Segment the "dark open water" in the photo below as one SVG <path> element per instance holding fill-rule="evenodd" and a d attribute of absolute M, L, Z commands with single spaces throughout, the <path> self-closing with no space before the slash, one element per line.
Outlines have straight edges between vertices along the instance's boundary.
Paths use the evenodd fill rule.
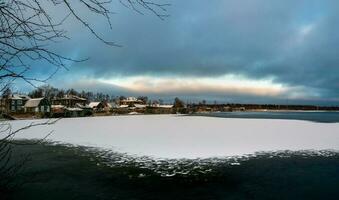
<path fill-rule="evenodd" d="M 70 147 L 47 144 L 43 145 L 34 145 L 15 147 L 14 159 L 20 160 L 21 153 L 29 153 L 32 159 L 21 172 L 14 178 L 14 183 L 21 185 L 13 187 L 10 191 L 0 194 L 0 199 L 16 199 L 32 200 L 45 199 L 51 200 L 70 199 L 88 200 L 99 199 L 117 199 L 121 200 L 146 199 L 185 199 L 189 200 L 212 199 L 339 199 L 339 153 L 327 151 L 315 152 L 306 151 L 298 152 L 280 151 L 282 152 L 261 153 L 247 157 L 218 159 L 188 160 L 154 160 L 145 157 L 141 158 L 131 157 L 123 154 L 82 147 Z"/>
<path fill-rule="evenodd" d="M 271 152 L 258 152 L 257 154 L 240 157 L 226 158 L 217 158 L 189 160 L 156 160 L 146 157 L 134 157 L 124 154 L 84 147 L 73 147 L 49 144 L 16 146 L 13 153 L 15 162 L 21 159 L 23 154 L 29 154 L 31 159 L 25 167 L 13 180 L 14 187 L 0 194 L 0 199 L 49 200 L 74 199 L 84 200 L 105 199 L 131 200 L 148 199 L 152 200 L 159 199 L 169 200 L 174 199 L 198 200 L 203 199 L 211 200 L 238 199 L 339 199 L 339 152 L 329 151 L 320 151 L 316 152 L 308 151 L 293 152 L 289 151 Z M 240 113 L 220 113 L 208 114 L 211 116 L 237 118 L 253 118 L 294 119 L 333 123 L 339 121 L 339 114 L 332 112 L 291 112 L 285 113 L 281 112 L 263 113 L 242 112 Z"/>

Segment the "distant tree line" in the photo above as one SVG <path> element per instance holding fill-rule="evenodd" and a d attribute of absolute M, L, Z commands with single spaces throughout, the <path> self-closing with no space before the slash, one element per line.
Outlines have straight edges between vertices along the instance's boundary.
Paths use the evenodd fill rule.
<path fill-rule="evenodd" d="M 110 94 L 99 92 L 83 91 L 85 90 L 79 91 L 78 91 L 72 88 L 68 89 L 61 89 L 48 85 L 45 85 L 38 87 L 33 90 L 27 94 L 32 98 L 40 98 L 44 97 L 50 100 L 57 98 L 61 98 L 65 96 L 66 95 L 74 95 L 79 97 L 86 98 L 89 102 L 94 101 L 98 101 L 117 102 L 126 99 L 127 97 L 122 95 L 118 96 L 117 96 Z M 143 104 L 151 105 L 158 104 L 162 105 L 165 102 L 161 99 L 151 99 L 147 96 L 138 96 L 136 100 L 140 100 Z M 174 103 L 174 107 L 180 108 L 185 106 L 184 102 L 178 98 L 175 98 Z M 12 92 L 8 87 L 2 94 L 2 96 L 7 96 L 13 93 Z"/>
<path fill-rule="evenodd" d="M 339 107 L 337 106 L 326 106 L 306 105 L 291 105 L 283 104 L 285 105 L 279 104 L 239 104 L 235 103 L 219 104 L 213 103 L 215 104 L 208 104 L 200 102 L 201 103 L 195 104 L 187 104 L 187 108 L 192 111 L 196 111 L 200 108 L 203 108 L 202 109 L 207 107 L 212 109 L 213 110 L 217 110 L 221 111 L 225 110 L 226 107 L 228 111 L 232 111 L 232 109 L 243 108 L 246 110 L 320 110 L 335 111 L 339 111 Z"/>

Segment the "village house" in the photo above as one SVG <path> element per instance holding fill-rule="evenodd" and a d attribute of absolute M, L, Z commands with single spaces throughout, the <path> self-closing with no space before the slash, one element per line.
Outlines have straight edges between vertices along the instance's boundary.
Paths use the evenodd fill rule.
<path fill-rule="evenodd" d="M 16 94 L 11 94 L 9 95 L 1 98 L 0 101 L 0 110 L 5 113 L 23 112 L 25 103 L 31 98 L 26 95 Z"/>
<path fill-rule="evenodd" d="M 120 101 L 120 105 L 128 105 L 132 106 L 136 104 L 143 104 L 145 103 L 141 100 L 136 99 L 138 98 L 133 97 L 129 97 Z"/>
<path fill-rule="evenodd" d="M 49 114 L 51 111 L 51 105 L 47 98 L 33 98 L 35 99 L 30 99 L 25 103 L 24 108 L 25 112 L 30 113 L 38 113 Z"/>
<path fill-rule="evenodd" d="M 119 105 L 115 102 L 108 102 L 108 103 L 111 108 L 111 109 L 115 109 L 119 108 Z"/>
<path fill-rule="evenodd" d="M 91 102 L 88 106 L 93 109 L 94 112 L 107 112 L 112 111 L 113 107 L 116 107 L 116 105 L 111 103 L 109 103 L 106 101 L 102 101 L 100 102 Z"/>
<path fill-rule="evenodd" d="M 104 111 L 105 105 L 104 106 L 103 102 L 90 102 L 89 107 L 93 109 L 93 111 L 98 112 Z"/>
<path fill-rule="evenodd" d="M 61 98 L 54 98 L 52 101 L 52 108 L 53 116 L 56 117 L 78 117 L 89 116 L 93 114 L 93 109 L 89 106 L 85 103 L 87 103 L 87 99 L 73 95 L 65 95 Z"/>
<path fill-rule="evenodd" d="M 130 110 L 134 110 L 136 112 L 140 113 L 144 113 L 146 109 L 147 105 L 143 104 L 134 104 L 133 106 L 129 107 Z"/>
<path fill-rule="evenodd" d="M 80 108 L 67 108 L 66 106 L 64 116 L 67 117 L 84 117 L 85 115 L 84 110 Z"/>
<path fill-rule="evenodd" d="M 65 115 L 65 109 L 66 107 L 62 105 L 51 105 L 52 117 L 58 118 L 60 117 L 64 117 Z"/>
<path fill-rule="evenodd" d="M 89 116 L 93 114 L 93 109 L 87 105 L 84 106 L 80 104 L 76 104 L 74 108 L 63 106 L 65 105 L 53 105 L 51 106 L 52 110 L 52 117 L 80 117 Z"/>
<path fill-rule="evenodd" d="M 75 95 L 65 95 L 64 97 L 60 98 L 56 98 L 52 100 L 52 104 L 55 105 L 62 105 L 71 108 L 75 108 L 77 104 L 85 106 L 87 102 L 87 99 L 80 97 L 79 97 Z"/>
<path fill-rule="evenodd" d="M 89 116 L 93 114 L 93 110 L 89 105 L 77 104 L 76 103 L 76 108 L 79 108 L 83 110 L 83 116 Z"/>
<path fill-rule="evenodd" d="M 168 114 L 173 113 L 173 107 L 175 106 L 171 105 L 164 105 L 156 104 L 152 104 L 148 106 L 147 105 L 145 112 L 145 113 L 150 114 Z"/>

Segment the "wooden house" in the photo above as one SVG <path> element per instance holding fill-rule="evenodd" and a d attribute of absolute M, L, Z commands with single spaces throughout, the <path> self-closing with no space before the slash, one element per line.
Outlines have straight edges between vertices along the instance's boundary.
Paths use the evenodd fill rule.
<path fill-rule="evenodd" d="M 93 111 L 97 112 L 101 112 L 104 111 L 105 106 L 103 102 L 91 102 L 89 105 L 89 107 L 93 109 Z"/>
<path fill-rule="evenodd" d="M 85 106 L 87 102 L 87 99 L 73 95 L 65 95 L 64 97 L 60 98 L 56 98 L 52 100 L 52 104 L 55 105 L 62 105 L 66 107 L 73 108 L 75 108 L 77 104 Z"/>
<path fill-rule="evenodd" d="M 129 97 L 120 101 L 120 105 L 126 105 L 133 106 L 135 104 L 144 104 L 144 103 L 143 101 L 138 99 L 134 97 Z"/>
<path fill-rule="evenodd" d="M 16 94 L 12 94 L 1 98 L 0 101 L 0 110 L 4 113 L 24 112 L 24 106 L 26 102 L 31 98 L 26 95 Z"/>
<path fill-rule="evenodd" d="M 29 99 L 25 104 L 24 108 L 25 112 L 32 113 L 50 113 L 51 111 L 51 105 L 50 100 L 49 102 L 47 98 L 36 98 L 32 99 Z"/>

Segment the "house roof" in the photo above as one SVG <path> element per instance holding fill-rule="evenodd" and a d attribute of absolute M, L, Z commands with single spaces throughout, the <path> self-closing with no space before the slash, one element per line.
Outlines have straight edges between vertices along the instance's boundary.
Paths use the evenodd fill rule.
<path fill-rule="evenodd" d="M 129 97 L 123 100 L 120 101 L 122 102 L 141 102 L 143 101 L 136 99 L 138 98 L 133 97 Z"/>
<path fill-rule="evenodd" d="M 77 103 L 74 105 L 78 108 L 85 109 L 90 109 L 93 108 L 88 105 L 84 105 Z"/>
<path fill-rule="evenodd" d="M 104 103 L 104 106 L 110 108 L 112 108 L 112 105 L 109 103 Z"/>
<path fill-rule="evenodd" d="M 28 107 L 27 108 L 31 107 L 35 107 L 39 106 L 39 105 L 41 101 L 42 100 L 45 98 L 36 98 L 34 99 L 29 99 L 26 103 L 24 107 Z"/>
<path fill-rule="evenodd" d="M 137 108 L 146 108 L 146 105 L 142 104 L 135 104 L 133 105 Z"/>
<path fill-rule="evenodd" d="M 89 107 L 93 108 L 98 106 L 101 102 L 91 102 L 89 105 Z"/>
<path fill-rule="evenodd" d="M 17 95 L 12 95 L 8 97 L 8 99 L 19 100 L 23 99 Z"/>
<path fill-rule="evenodd" d="M 111 103 L 108 103 L 111 108 L 118 108 L 120 106 L 114 102 L 109 102 Z"/>
<path fill-rule="evenodd" d="M 175 106 L 173 105 L 159 105 L 160 108 L 173 108 Z"/>
<path fill-rule="evenodd" d="M 130 106 L 126 105 L 120 105 L 119 108 L 128 108 Z"/>
<path fill-rule="evenodd" d="M 65 108 L 66 110 L 71 111 L 83 111 L 83 109 L 79 108 Z"/>
<path fill-rule="evenodd" d="M 61 109 L 66 107 L 62 105 L 51 105 L 52 108 Z"/>
<path fill-rule="evenodd" d="M 8 99 L 19 100 L 31 99 L 30 98 L 30 97 L 26 95 L 17 94 L 13 94 L 9 96 Z"/>
<path fill-rule="evenodd" d="M 57 98 L 54 100 L 76 100 L 83 101 L 87 101 L 87 99 L 80 97 L 79 97 L 75 95 L 63 95 L 65 96 L 61 98 Z"/>

